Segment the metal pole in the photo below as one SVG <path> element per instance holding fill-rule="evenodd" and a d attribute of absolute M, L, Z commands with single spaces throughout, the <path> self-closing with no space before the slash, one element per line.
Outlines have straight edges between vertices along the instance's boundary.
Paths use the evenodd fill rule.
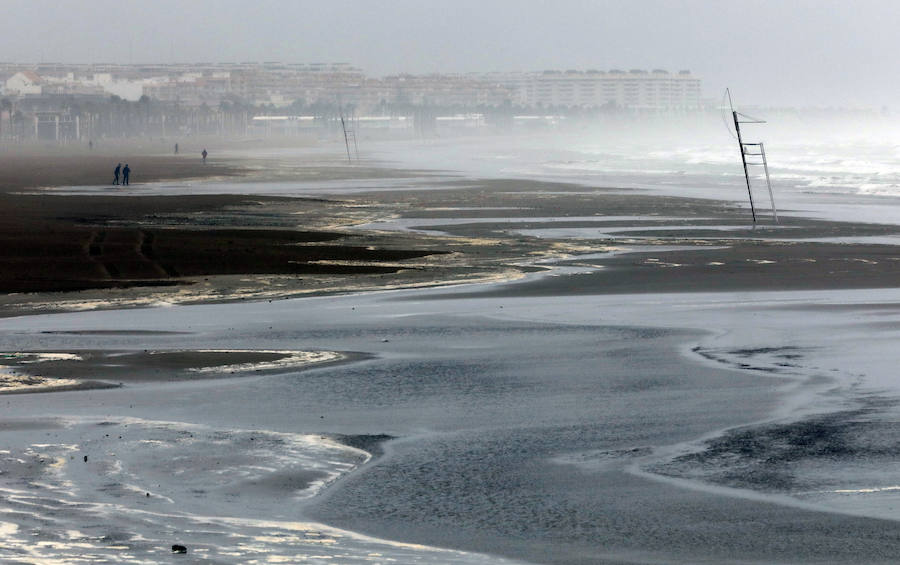
<path fill-rule="evenodd" d="M 745 178 L 749 199 L 753 221 L 754 225 L 756 222 L 756 217 L 747 165 L 746 156 L 744 150 L 744 145 L 742 141 L 739 123 L 738 113 L 732 109 L 732 113 L 739 144 Z"/>
<path fill-rule="evenodd" d="M 774 220 L 775 223 L 778 223 L 778 219 L 777 212 L 774 200 L 774 197 L 771 185 L 765 152 L 764 145 L 761 141 L 759 145 L 765 173 L 767 186 L 770 198 Z"/>
<path fill-rule="evenodd" d="M 340 115 L 340 119 L 345 140 L 345 144 L 348 158 L 348 163 L 352 163 L 349 145 L 349 141 L 346 127 L 345 122 L 342 111 L 341 111 Z"/>

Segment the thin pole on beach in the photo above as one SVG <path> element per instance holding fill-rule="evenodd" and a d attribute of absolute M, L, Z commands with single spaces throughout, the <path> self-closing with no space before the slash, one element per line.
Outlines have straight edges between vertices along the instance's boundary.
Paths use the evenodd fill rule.
<path fill-rule="evenodd" d="M 774 222 L 779 223 L 768 168 L 764 146 L 763 142 L 755 143 L 743 142 L 740 124 L 744 123 L 755 124 L 767 123 L 765 121 L 742 114 L 734 110 L 730 89 L 725 89 L 735 129 L 736 136 L 739 146 L 751 210 L 754 226 L 757 221 L 751 186 L 751 181 L 748 166 L 762 166 L 765 173 L 766 182 L 770 198 Z M 761 158 L 761 162 L 747 160 L 748 156 Z M 758 151 L 752 149 L 757 147 Z"/>
<path fill-rule="evenodd" d="M 749 199 L 753 221 L 754 225 L 756 222 L 756 216 L 749 176 L 744 143 L 743 144 L 740 128 L 740 122 L 738 118 L 738 113 L 732 109 L 732 114 L 741 154 L 743 168 Z M 729 101 L 731 101 L 730 92 L 729 94 Z"/>
<path fill-rule="evenodd" d="M 342 110 L 340 112 L 340 119 L 345 140 L 345 143 L 348 160 L 348 163 L 352 163 L 347 130 Z"/>
<path fill-rule="evenodd" d="M 778 224 L 778 219 L 776 206 L 774 200 L 774 196 L 771 185 L 769 173 L 764 146 L 764 144 L 760 141 L 760 150 L 764 169 L 765 173 L 767 186 L 770 198 L 771 205 L 773 214 L 774 222 Z"/>

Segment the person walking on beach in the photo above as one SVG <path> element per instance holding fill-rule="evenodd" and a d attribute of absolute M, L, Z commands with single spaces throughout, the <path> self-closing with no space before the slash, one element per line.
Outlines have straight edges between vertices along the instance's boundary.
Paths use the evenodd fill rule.
<path fill-rule="evenodd" d="M 174 154 L 177 155 L 179 150 L 179 146 L 178 143 L 175 143 L 174 148 Z"/>
<path fill-rule="evenodd" d="M 129 185 L 130 168 L 128 164 L 126 163 L 124 168 L 122 169 L 123 179 L 123 185 Z"/>
<path fill-rule="evenodd" d="M 121 163 L 118 163 L 114 171 L 114 185 L 118 185 L 119 183 L 119 176 L 121 168 Z"/>
<path fill-rule="evenodd" d="M 205 164 L 206 163 L 206 159 L 208 154 L 206 149 L 204 148 L 201 154 L 202 158 L 202 162 Z"/>

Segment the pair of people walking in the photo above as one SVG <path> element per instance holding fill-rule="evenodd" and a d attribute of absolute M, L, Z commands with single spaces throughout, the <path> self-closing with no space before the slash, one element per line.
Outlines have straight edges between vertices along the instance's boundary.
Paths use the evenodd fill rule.
<path fill-rule="evenodd" d="M 114 171 L 114 185 L 119 185 L 120 171 L 122 176 L 122 185 L 129 185 L 129 180 L 131 170 L 127 162 L 123 169 L 121 163 L 118 163 Z"/>

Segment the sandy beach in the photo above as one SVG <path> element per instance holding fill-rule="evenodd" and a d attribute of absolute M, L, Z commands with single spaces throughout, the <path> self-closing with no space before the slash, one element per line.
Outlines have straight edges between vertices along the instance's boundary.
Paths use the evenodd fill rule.
<path fill-rule="evenodd" d="M 894 485 L 899 449 L 890 438 L 896 401 L 885 388 L 893 358 L 878 354 L 898 331 L 900 264 L 897 224 L 830 220 L 787 210 L 780 222 L 749 225 L 746 208 L 721 200 L 667 196 L 609 186 L 531 179 L 464 176 L 381 162 L 344 165 L 339 157 L 263 154 L 198 162 L 154 155 L 131 161 L 135 183 L 125 190 L 95 181 L 109 167 L 107 156 L 57 158 L 38 180 L 26 175 L 41 159 L 0 161 L 0 201 L 18 213 L 1 227 L 1 385 L 2 413 L 0 556 L 12 563 L 65 563 L 74 553 L 120 563 L 169 560 L 171 544 L 187 544 L 192 562 L 307 561 L 438 563 L 797 563 L 892 562 L 900 552 L 890 498 L 874 502 L 850 491 Z"/>
<path fill-rule="evenodd" d="M 765 223 L 750 229 L 745 211 L 717 201 L 656 196 L 599 187 L 589 188 L 524 180 L 482 179 L 476 183 L 440 178 L 432 181 L 441 190 L 393 189 L 388 192 L 357 191 L 350 196 L 297 198 L 232 194 L 143 195 L 141 184 L 170 179 L 236 178 L 239 182 L 347 182 L 415 177 L 419 171 L 341 165 L 339 160 L 284 166 L 270 159 L 260 168 L 250 159 L 236 159 L 233 164 L 202 164 L 179 157 L 147 157 L 138 181 L 127 195 L 113 185 L 86 195 L 51 188 L 35 192 L 35 186 L 94 187 L 106 157 L 93 156 L 54 160 L 56 167 L 37 166 L 38 157 L 8 159 L 0 164 L 0 201 L 18 213 L 0 228 L 0 287 L 5 293 L 2 309 L 8 312 L 115 305 L 283 298 L 289 296 L 515 278 L 539 268 L 534 260 L 579 255 L 610 251 L 636 244 L 661 248 L 650 257 L 617 253 L 602 257 L 603 271 L 565 283 L 568 292 L 663 292 L 701 290 L 735 290 L 803 288 L 873 288 L 894 286 L 899 266 L 894 246 L 836 243 L 842 240 L 896 236 L 897 226 L 825 221 L 789 216 L 776 226 Z M 407 226 L 428 225 L 430 232 L 398 230 L 398 219 Z M 377 223 L 384 219 L 395 222 L 388 232 Z M 40 178 L 27 178 L 27 170 L 42 170 Z M 555 284 L 562 279 L 546 279 L 534 284 Z M 453 225 L 444 225 L 441 218 L 453 218 Z M 43 296 L 56 291 L 80 291 Z M 557 238 L 553 231 L 569 230 Z"/>

